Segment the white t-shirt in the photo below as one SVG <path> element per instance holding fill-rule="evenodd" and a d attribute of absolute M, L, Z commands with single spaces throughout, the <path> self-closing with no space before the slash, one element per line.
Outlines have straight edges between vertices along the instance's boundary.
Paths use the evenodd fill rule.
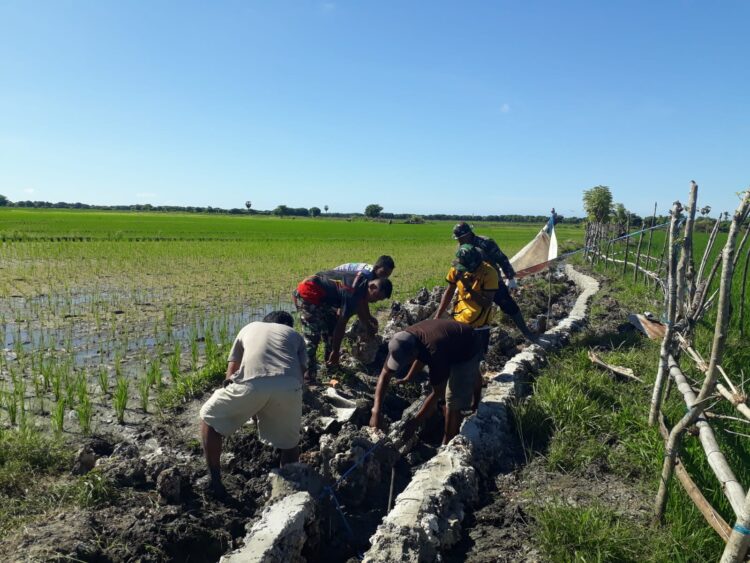
<path fill-rule="evenodd" d="M 240 362 L 240 368 L 232 378 L 237 383 L 257 377 L 283 375 L 296 377 L 302 380 L 303 372 L 307 366 L 307 361 L 304 341 L 301 335 L 293 329 L 283 324 L 262 322 L 251 322 L 241 329 L 236 338 L 229 355 L 228 361 Z"/>

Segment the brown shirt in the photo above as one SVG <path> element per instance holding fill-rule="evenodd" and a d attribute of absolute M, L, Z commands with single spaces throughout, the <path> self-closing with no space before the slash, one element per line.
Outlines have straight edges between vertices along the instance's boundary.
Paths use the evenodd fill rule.
<path fill-rule="evenodd" d="M 429 367 L 429 377 L 431 385 L 440 385 L 449 379 L 451 365 L 469 360 L 479 351 L 479 343 L 474 337 L 474 331 L 472 327 L 449 319 L 427 319 L 404 329 L 418 338 L 417 359 Z"/>

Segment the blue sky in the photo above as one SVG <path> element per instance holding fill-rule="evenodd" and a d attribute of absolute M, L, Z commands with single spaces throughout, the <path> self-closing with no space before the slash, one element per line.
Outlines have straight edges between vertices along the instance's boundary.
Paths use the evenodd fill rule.
<path fill-rule="evenodd" d="M 581 191 L 599 184 L 610 185 L 615 199 L 641 215 L 650 213 L 655 201 L 664 212 L 675 198 L 686 199 L 690 179 L 700 183 L 700 203 L 718 211 L 736 208 L 736 193 L 750 185 L 750 1 L 471 2 L 413 1 L 68 1 L 0 0 L 0 192 L 12 200 L 78 201 L 97 204 L 139 203 L 239 207 L 251 199 L 254 208 L 330 206 L 331 211 L 362 211 L 368 203 L 378 203 L 391 212 L 434 213 L 546 213 L 552 205 L 565 215 L 582 215 Z"/>

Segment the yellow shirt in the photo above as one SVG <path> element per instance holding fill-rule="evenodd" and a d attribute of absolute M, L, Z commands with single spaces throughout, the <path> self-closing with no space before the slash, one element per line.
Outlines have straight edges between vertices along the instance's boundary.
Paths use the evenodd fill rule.
<path fill-rule="evenodd" d="M 452 267 L 449 271 L 446 279 L 449 283 L 457 286 L 458 299 L 451 314 L 456 321 L 475 327 L 485 326 L 490 322 L 493 316 L 493 294 L 498 288 L 499 279 L 497 271 L 487 262 L 482 262 L 478 268 L 472 273 L 466 272 L 462 274 Z M 483 291 L 489 293 L 488 297 L 481 295 Z"/>

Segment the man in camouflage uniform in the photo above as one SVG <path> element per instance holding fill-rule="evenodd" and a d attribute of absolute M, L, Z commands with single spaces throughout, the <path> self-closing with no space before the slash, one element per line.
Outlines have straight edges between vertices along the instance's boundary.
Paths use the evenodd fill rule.
<path fill-rule="evenodd" d="M 378 325 L 369 313 L 369 303 L 390 298 L 392 291 L 392 285 L 389 279 L 380 279 L 368 280 L 364 275 L 337 271 L 327 271 L 305 278 L 297 287 L 293 295 L 302 325 L 308 363 L 304 377 L 306 382 L 311 383 L 315 382 L 317 374 L 317 349 L 322 338 L 324 342 L 324 358 L 328 366 L 338 365 L 341 344 L 349 317 L 356 314 L 374 333 Z"/>
<path fill-rule="evenodd" d="M 505 283 L 499 283 L 493 300 L 514 322 L 525 338 L 534 343 L 538 342 L 538 338 L 528 328 L 517 304 L 507 289 L 515 289 L 517 285 L 515 278 L 515 272 L 507 257 L 501 250 L 495 241 L 488 237 L 479 236 L 474 233 L 471 225 L 465 222 L 460 222 L 453 228 L 453 238 L 457 240 L 460 245 L 470 244 L 479 250 L 483 260 L 493 266 L 498 273 L 502 270 L 507 280 L 507 288 Z"/>

